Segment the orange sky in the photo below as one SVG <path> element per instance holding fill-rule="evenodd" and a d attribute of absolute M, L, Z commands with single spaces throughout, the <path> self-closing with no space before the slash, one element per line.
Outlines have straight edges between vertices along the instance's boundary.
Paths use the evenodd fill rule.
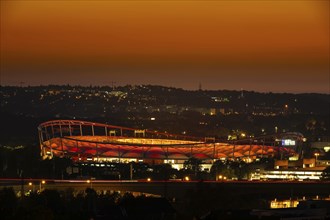
<path fill-rule="evenodd" d="M 29 85 L 50 84 L 62 84 L 105 85 L 115 81 L 117 85 L 134 84 L 157 84 L 196 90 L 200 81 L 204 89 L 239 89 L 280 92 L 315 92 L 330 93 L 329 68 L 329 1 L 308 1 L 252 1 L 245 1 L 28 1 L 1 1 L 1 85 L 16 84 L 22 81 Z"/>

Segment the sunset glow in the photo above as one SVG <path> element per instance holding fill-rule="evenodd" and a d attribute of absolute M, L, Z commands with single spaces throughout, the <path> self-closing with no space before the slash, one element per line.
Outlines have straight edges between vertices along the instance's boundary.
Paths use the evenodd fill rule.
<path fill-rule="evenodd" d="M 205 89 L 241 89 L 261 91 L 288 92 L 314 92 L 329 93 L 329 1 L 94 1 L 1 1 L 1 85 L 16 85 L 19 81 L 30 85 L 51 84 L 111 85 L 114 80 L 116 85 L 137 84 L 155 84 L 193 89 L 197 89 L 200 81 Z"/>

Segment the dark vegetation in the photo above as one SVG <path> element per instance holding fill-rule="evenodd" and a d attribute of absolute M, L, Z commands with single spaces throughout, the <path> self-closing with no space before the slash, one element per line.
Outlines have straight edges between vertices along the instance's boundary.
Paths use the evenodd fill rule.
<path fill-rule="evenodd" d="M 143 195 L 135 197 L 130 193 L 126 193 L 122 195 L 117 192 L 97 192 L 89 187 L 84 192 L 75 192 L 71 187 L 64 191 L 51 190 L 47 189 L 39 193 L 35 192 L 31 192 L 28 196 L 21 197 L 17 197 L 12 188 L 4 188 L 0 190 L 0 215 L 2 220 L 12 220 L 17 219 L 36 220 L 71 219 L 88 220 L 93 219 L 97 220 L 106 219 L 126 220 L 135 219 L 175 219 L 176 212 L 169 202 L 165 198 L 147 197 Z"/>

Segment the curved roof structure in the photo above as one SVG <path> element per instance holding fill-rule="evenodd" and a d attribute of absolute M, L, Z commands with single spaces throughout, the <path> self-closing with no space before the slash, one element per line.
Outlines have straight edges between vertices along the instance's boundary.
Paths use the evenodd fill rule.
<path fill-rule="evenodd" d="M 194 157 L 203 160 L 209 159 L 232 158 L 242 158 L 271 157 L 278 153 L 293 154 L 294 150 L 290 148 L 282 147 L 276 147 L 269 145 L 251 142 L 248 144 L 240 144 L 220 142 L 215 141 L 211 142 L 206 137 L 205 139 L 187 136 L 123 127 L 85 121 L 69 120 L 55 120 L 43 123 L 38 126 L 39 137 L 41 150 L 41 155 L 45 158 L 56 156 L 61 157 L 69 157 L 73 159 L 85 160 L 88 158 L 114 158 L 119 160 L 123 158 L 130 159 L 148 159 L 171 160 L 186 160 L 191 157 Z"/>

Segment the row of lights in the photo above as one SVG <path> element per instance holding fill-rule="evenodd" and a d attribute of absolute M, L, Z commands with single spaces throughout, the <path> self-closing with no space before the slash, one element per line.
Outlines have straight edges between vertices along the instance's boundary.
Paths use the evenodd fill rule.
<path fill-rule="evenodd" d="M 42 185 L 45 185 L 46 183 L 45 179 L 44 181 L 43 179 L 41 182 L 40 180 L 39 187 L 39 192 L 43 191 L 42 190 Z M 28 186 L 33 187 L 33 182 L 29 182 L 28 185 Z"/>
<path fill-rule="evenodd" d="M 46 182 L 47 181 L 43 180 L 41 182 L 40 180 L 39 186 L 39 190 L 41 193 L 42 188 L 43 187 L 41 186 L 46 184 Z M 219 175 L 218 178 L 220 180 L 225 180 L 228 178 L 225 176 Z M 89 184 L 90 184 L 90 185 L 92 189 L 92 179 L 89 179 L 85 182 Z M 190 177 L 189 176 L 185 176 L 184 179 L 184 181 L 190 181 Z M 28 184 L 31 188 L 33 186 L 33 182 L 29 182 Z M 147 177 L 147 182 L 151 182 L 152 179 L 149 177 L 148 179 Z"/>
<path fill-rule="evenodd" d="M 44 181 L 43 179 L 39 184 L 39 188 L 41 192 L 42 186 L 43 185 L 47 184 L 46 183 L 45 179 Z M 219 175 L 218 178 L 220 180 L 225 180 L 228 178 L 225 176 Z M 92 179 L 88 179 L 87 181 L 86 179 L 86 183 L 91 184 L 91 188 L 92 186 Z M 189 176 L 185 176 L 184 179 L 184 181 L 190 181 L 190 177 Z M 32 187 L 33 186 L 33 182 L 29 182 L 28 185 Z M 147 182 L 151 182 L 152 179 L 149 177 L 148 179 L 147 177 Z"/>
<path fill-rule="evenodd" d="M 189 176 L 185 176 L 184 179 L 184 181 L 190 181 L 190 180 Z M 147 182 L 151 182 L 151 178 L 147 178 Z"/>
<path fill-rule="evenodd" d="M 226 180 L 228 178 L 225 176 L 219 175 L 218 178 L 218 180 Z"/>
<path fill-rule="evenodd" d="M 227 177 L 225 176 L 219 175 L 218 178 L 218 180 L 227 180 Z M 185 176 L 184 179 L 184 181 L 190 181 L 190 177 L 189 176 Z M 150 182 L 151 180 L 151 178 L 147 178 L 147 182 Z"/>

